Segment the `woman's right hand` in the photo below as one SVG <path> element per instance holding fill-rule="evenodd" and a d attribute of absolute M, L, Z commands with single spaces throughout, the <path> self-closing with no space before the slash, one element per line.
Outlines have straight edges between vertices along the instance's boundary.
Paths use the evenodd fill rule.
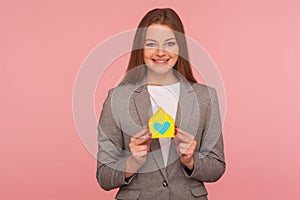
<path fill-rule="evenodd" d="M 132 136 L 130 140 L 129 147 L 133 157 L 137 164 L 142 165 L 146 162 L 146 158 L 147 154 L 150 150 L 151 138 L 151 134 L 148 128 L 146 128 L 138 132 L 133 136 Z"/>
<path fill-rule="evenodd" d="M 151 134 L 148 128 L 147 128 L 138 132 L 133 136 L 131 137 L 130 141 L 129 146 L 131 153 L 131 155 L 127 158 L 126 162 L 125 171 L 125 178 L 129 178 L 130 177 L 146 162 L 146 158 L 147 154 L 150 150 L 151 138 Z"/>

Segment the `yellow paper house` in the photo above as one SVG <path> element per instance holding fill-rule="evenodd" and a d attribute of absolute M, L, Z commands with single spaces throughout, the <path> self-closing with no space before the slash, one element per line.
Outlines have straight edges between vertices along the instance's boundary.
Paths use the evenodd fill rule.
<path fill-rule="evenodd" d="M 174 137 L 174 122 L 173 118 L 164 110 L 165 109 L 159 108 L 154 115 L 150 118 L 148 122 L 149 124 L 149 128 L 152 135 L 152 138 L 167 138 Z"/>

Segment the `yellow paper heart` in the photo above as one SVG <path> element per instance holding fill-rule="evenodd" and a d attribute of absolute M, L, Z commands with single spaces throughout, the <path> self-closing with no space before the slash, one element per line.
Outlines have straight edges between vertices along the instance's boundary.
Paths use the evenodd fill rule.
<path fill-rule="evenodd" d="M 167 138 L 174 137 L 174 122 L 173 118 L 164 110 L 165 109 L 159 108 L 156 112 L 148 121 L 150 131 L 152 135 L 152 138 Z"/>

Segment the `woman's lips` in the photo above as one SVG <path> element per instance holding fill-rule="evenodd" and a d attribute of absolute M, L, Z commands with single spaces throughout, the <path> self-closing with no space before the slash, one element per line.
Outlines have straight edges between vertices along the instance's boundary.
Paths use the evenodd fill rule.
<path fill-rule="evenodd" d="M 163 65 L 167 65 L 167 64 L 169 60 L 170 59 L 152 59 L 154 63 L 154 64 Z"/>

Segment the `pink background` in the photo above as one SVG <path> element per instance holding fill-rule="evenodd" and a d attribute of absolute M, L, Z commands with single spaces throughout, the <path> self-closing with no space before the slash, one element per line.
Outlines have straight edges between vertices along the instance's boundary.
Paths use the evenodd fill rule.
<path fill-rule="evenodd" d="M 76 74 L 87 55 L 94 47 L 112 35 L 136 27 L 142 16 L 151 9 L 157 7 L 170 7 L 177 11 L 185 26 L 186 33 L 204 46 L 218 66 L 226 88 L 227 106 L 224 134 L 227 169 L 225 174 L 218 183 L 207 184 L 210 200 L 297 199 L 300 195 L 300 149 L 299 144 L 300 94 L 300 62 L 299 58 L 300 46 L 300 3 L 296 0 L 263 0 L 259 1 L 247 0 L 200 0 L 183 1 L 179 0 L 135 0 L 83 1 L 59 0 L 51 1 L 31 0 L 23 1 L 9 0 L 1 1 L 0 12 L 1 31 L 0 44 L 1 129 L 0 152 L 1 161 L 0 180 L 0 199 L 113 199 L 116 191 L 106 192 L 99 187 L 95 179 L 96 161 L 83 145 L 76 131 L 72 115 L 72 92 Z M 96 112 L 99 113 L 108 88 L 113 87 L 127 65 L 125 57 L 122 62 L 115 62 L 112 68 L 113 78 L 104 78 L 99 84 L 96 95 Z"/>

